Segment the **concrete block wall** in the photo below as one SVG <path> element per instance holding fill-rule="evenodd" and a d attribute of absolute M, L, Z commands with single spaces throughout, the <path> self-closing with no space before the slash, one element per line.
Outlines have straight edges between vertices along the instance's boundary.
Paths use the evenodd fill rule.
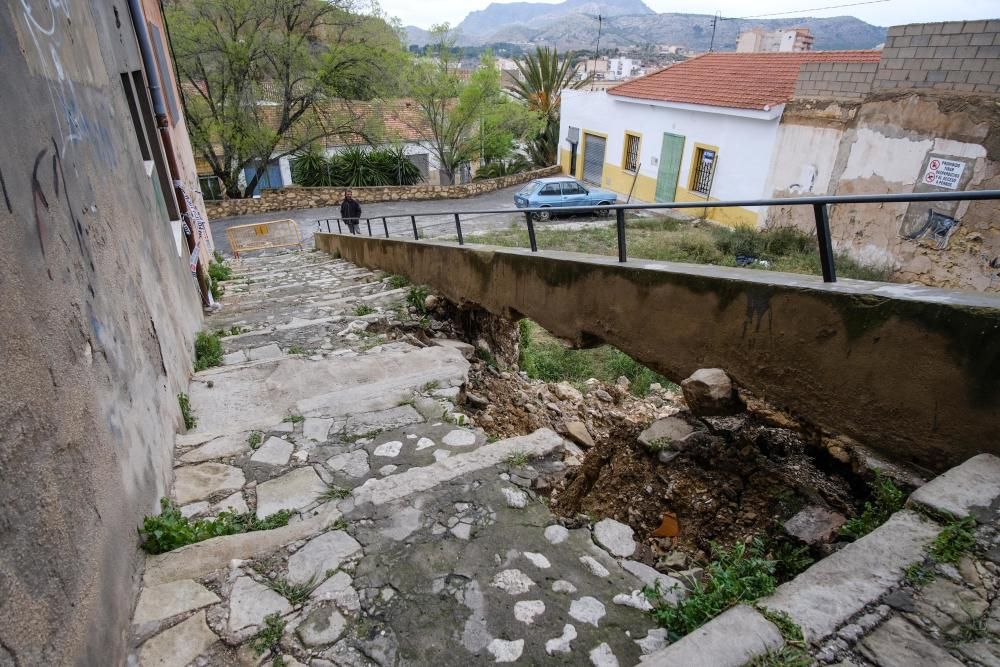
<path fill-rule="evenodd" d="M 1000 20 L 978 20 L 893 26 L 889 30 L 874 84 L 874 90 L 921 89 L 987 94 L 1000 94 Z"/>
<path fill-rule="evenodd" d="M 804 98 L 816 97 L 859 100 L 870 94 L 878 69 L 878 63 L 815 62 L 801 65 L 794 96 Z"/>

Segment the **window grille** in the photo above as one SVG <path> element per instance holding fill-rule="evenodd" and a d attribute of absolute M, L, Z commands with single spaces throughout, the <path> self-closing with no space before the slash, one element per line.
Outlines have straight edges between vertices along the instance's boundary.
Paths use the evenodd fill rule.
<path fill-rule="evenodd" d="M 714 150 L 699 148 L 696 155 L 693 191 L 706 197 L 710 195 L 714 173 L 714 169 L 718 153 Z"/>
<path fill-rule="evenodd" d="M 625 137 L 626 142 L 625 161 L 624 169 L 627 171 L 635 171 L 638 169 L 639 161 L 640 137 L 630 134 L 626 134 Z"/>

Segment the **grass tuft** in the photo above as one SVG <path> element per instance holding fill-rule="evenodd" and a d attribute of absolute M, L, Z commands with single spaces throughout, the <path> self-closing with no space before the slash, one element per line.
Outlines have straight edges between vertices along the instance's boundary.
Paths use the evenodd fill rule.
<path fill-rule="evenodd" d="M 358 304 L 354 309 L 354 315 L 359 317 L 371 314 L 375 312 L 375 308 L 370 305 L 366 304 Z"/>
<path fill-rule="evenodd" d="M 951 522 L 941 531 L 930 547 L 930 555 L 937 563 L 955 563 L 964 555 L 972 550 L 975 545 L 975 539 L 973 533 L 975 522 L 972 517 L 967 517 L 961 520 Z"/>
<path fill-rule="evenodd" d="M 525 465 L 531 460 L 531 456 L 526 452 L 522 450 L 515 450 L 508 455 L 505 460 L 508 465 L 517 467 Z"/>
<path fill-rule="evenodd" d="M 308 599 L 311 594 L 320 584 L 314 574 L 306 582 L 299 584 L 293 584 L 286 579 L 281 577 L 269 580 L 267 584 L 269 588 L 284 597 L 294 606 L 298 606 L 304 603 Z"/>
<path fill-rule="evenodd" d="M 249 436 L 247 442 L 250 447 L 255 450 L 260 447 L 263 441 L 263 433 L 259 431 L 252 431 Z"/>
<path fill-rule="evenodd" d="M 196 372 L 204 370 L 211 367 L 221 366 L 223 362 L 223 350 L 220 338 L 218 335 L 205 332 L 199 332 L 196 336 L 194 351 L 195 351 L 195 360 L 194 369 Z"/>
<path fill-rule="evenodd" d="M 143 549 L 152 554 L 164 553 L 184 546 L 220 536 L 271 529 L 287 525 L 292 513 L 285 509 L 260 520 L 252 513 L 239 514 L 231 511 L 224 511 L 214 518 L 192 521 L 183 516 L 175 504 L 166 498 L 161 498 L 161 514 L 144 518 L 140 535 Z"/>
<path fill-rule="evenodd" d="M 286 621 L 277 613 L 273 613 L 266 616 L 264 620 L 264 625 L 253 638 L 251 646 L 258 656 L 273 652 L 277 647 L 283 635 L 286 625 Z"/>
<path fill-rule="evenodd" d="M 412 286 L 409 291 L 406 298 L 408 304 L 414 307 L 418 313 L 425 314 L 427 311 L 425 303 L 426 298 L 429 294 L 429 290 L 423 286 Z"/>
<path fill-rule="evenodd" d="M 295 424 L 301 423 L 305 421 L 305 417 L 301 415 L 296 414 L 292 414 L 287 416 L 283 420 L 283 422 Z"/>
<path fill-rule="evenodd" d="M 321 499 L 325 501 L 339 500 L 347 497 L 351 494 L 351 490 L 334 485 L 329 485 L 320 496 Z"/>
<path fill-rule="evenodd" d="M 394 289 L 400 289 L 409 285 L 410 281 L 406 277 L 401 275 L 396 274 L 388 277 L 388 284 Z"/>
<path fill-rule="evenodd" d="M 880 473 L 876 472 L 874 481 L 870 483 L 872 494 L 872 500 L 866 502 L 861 514 L 847 521 L 840 530 L 841 535 L 855 540 L 869 533 L 889 519 L 891 515 L 903 507 L 905 500 L 905 493 L 896 486 L 894 482 Z"/>
<path fill-rule="evenodd" d="M 190 430 L 196 427 L 197 423 L 197 420 L 191 408 L 189 396 L 185 393 L 179 393 L 177 397 L 181 413 L 186 430 Z"/>

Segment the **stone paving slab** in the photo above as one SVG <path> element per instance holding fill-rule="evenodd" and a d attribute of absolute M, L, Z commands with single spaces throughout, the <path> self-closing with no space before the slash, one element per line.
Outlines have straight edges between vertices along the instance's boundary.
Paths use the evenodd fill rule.
<path fill-rule="evenodd" d="M 960 518 L 968 516 L 973 508 L 991 508 L 1000 498 L 1000 458 L 990 454 L 980 454 L 945 472 L 919 488 L 911 494 L 909 502 Z"/>
<path fill-rule="evenodd" d="M 747 605 L 738 605 L 721 614 L 698 629 L 665 648 L 642 658 L 641 665 L 647 667 L 740 667 L 752 658 L 783 646 L 784 642 L 778 629 L 758 612 Z"/>
<path fill-rule="evenodd" d="M 182 622 L 146 641 L 139 649 L 139 662 L 142 667 L 185 667 L 196 658 L 207 651 L 218 639 L 206 624 L 205 612 L 201 611 Z"/>
<path fill-rule="evenodd" d="M 172 616 L 219 602 L 221 598 L 193 580 L 179 580 L 158 585 L 145 587 L 140 596 L 133 618 L 133 624 L 141 624 L 168 618 Z"/>
<path fill-rule="evenodd" d="M 759 601 L 759 605 L 768 609 L 787 613 L 802 629 L 806 639 L 811 642 L 817 642 L 828 636 L 853 616 L 888 592 L 900 582 L 907 567 L 922 560 L 926 550 L 941 529 L 937 524 L 912 511 L 904 510 L 895 514 L 882 526 L 817 563 L 791 581 L 779 586 L 773 595 Z"/>
<path fill-rule="evenodd" d="M 963 663 L 953 657 L 948 653 L 928 640 L 909 622 L 899 617 L 894 617 L 889 619 L 870 635 L 863 640 L 861 651 L 864 656 L 881 667 L 960 667 Z"/>

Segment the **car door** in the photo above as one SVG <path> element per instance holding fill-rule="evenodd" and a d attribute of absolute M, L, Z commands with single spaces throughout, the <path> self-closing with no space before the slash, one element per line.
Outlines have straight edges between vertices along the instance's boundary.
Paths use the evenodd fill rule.
<path fill-rule="evenodd" d="M 547 183 L 541 188 L 536 196 L 537 202 L 537 206 L 542 207 L 550 206 L 553 207 L 563 206 L 561 189 L 559 183 Z"/>
<path fill-rule="evenodd" d="M 588 203 L 588 192 L 578 183 L 570 181 L 562 183 L 563 202 L 562 206 L 586 206 Z"/>

